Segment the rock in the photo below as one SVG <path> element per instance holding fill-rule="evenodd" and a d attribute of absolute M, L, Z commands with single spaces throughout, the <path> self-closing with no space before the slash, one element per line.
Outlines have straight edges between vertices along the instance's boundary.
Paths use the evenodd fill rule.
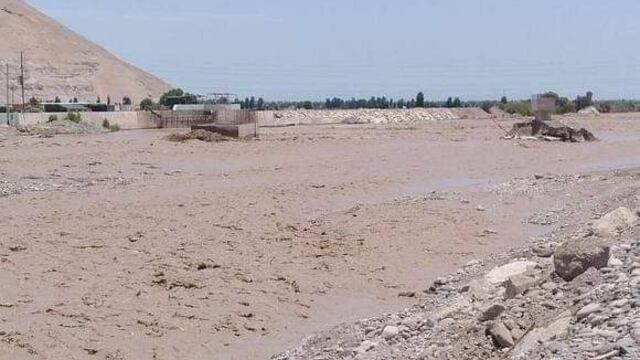
<path fill-rule="evenodd" d="M 497 345 L 502 348 L 508 348 L 512 347 L 515 343 L 512 336 L 510 332 L 505 325 L 501 322 L 494 322 L 487 327 L 487 332 L 492 338 Z"/>
<path fill-rule="evenodd" d="M 602 307 L 599 303 L 593 303 L 586 306 L 579 310 L 576 314 L 576 316 L 578 320 L 579 321 L 585 318 L 590 315 L 601 311 Z"/>
<path fill-rule="evenodd" d="M 538 263 L 530 261 L 516 261 L 511 263 L 498 267 L 492 270 L 492 271 L 485 275 L 485 278 L 489 284 L 495 285 L 499 285 L 503 283 L 513 276 L 523 274 L 538 267 Z"/>
<path fill-rule="evenodd" d="M 477 211 L 482 212 L 486 211 L 486 208 L 481 205 L 478 205 L 476 208 Z"/>
<path fill-rule="evenodd" d="M 388 340 L 390 340 L 398 336 L 400 332 L 399 328 L 394 326 L 387 326 L 382 330 L 382 335 L 383 339 Z"/>
<path fill-rule="evenodd" d="M 593 223 L 593 231 L 602 236 L 616 236 L 632 227 L 636 226 L 640 221 L 640 217 L 637 211 L 633 211 L 624 207 L 622 207 L 606 215 L 600 219 Z"/>
<path fill-rule="evenodd" d="M 406 291 L 408 292 L 401 292 L 397 295 L 400 297 L 415 298 L 416 296 L 416 292 L 410 291 Z"/>
<path fill-rule="evenodd" d="M 481 262 L 479 260 L 475 259 L 473 260 L 471 260 L 464 265 L 464 268 L 468 268 L 477 266 L 481 264 Z"/>
<path fill-rule="evenodd" d="M 556 249 L 554 259 L 555 272 L 567 281 L 571 281 L 592 267 L 599 269 L 606 267 L 608 264 L 610 253 L 610 247 L 601 239 L 593 237 L 577 239 L 567 241 L 562 244 Z"/>
<path fill-rule="evenodd" d="M 504 312 L 506 308 L 503 305 L 499 304 L 495 304 L 493 305 L 488 307 L 482 310 L 482 315 L 481 313 L 480 320 L 483 321 L 487 321 L 494 320 Z"/>
<path fill-rule="evenodd" d="M 539 281 L 536 277 L 532 276 L 524 275 L 516 275 L 509 278 L 505 284 L 505 299 L 510 299 L 522 294 L 532 287 L 537 285 Z"/>
<path fill-rule="evenodd" d="M 610 305 L 611 307 L 620 308 L 627 306 L 629 304 L 629 300 L 627 299 L 618 299 L 620 300 L 613 301 Z"/>
<path fill-rule="evenodd" d="M 612 256 L 609 260 L 608 265 L 608 267 L 610 267 L 614 268 L 623 266 L 624 264 L 622 261 Z"/>
<path fill-rule="evenodd" d="M 554 251 L 551 245 L 542 245 L 540 246 L 536 246 L 536 247 L 532 249 L 533 254 L 539 257 L 544 258 L 548 258 L 552 256 L 553 256 Z"/>
<path fill-rule="evenodd" d="M 378 344 L 369 340 L 364 340 L 361 345 L 355 349 L 355 352 L 359 354 L 363 354 L 373 349 L 378 346 Z"/>
<path fill-rule="evenodd" d="M 476 300 L 480 300 L 485 299 L 489 297 L 494 287 L 487 282 L 484 278 L 473 280 L 461 288 L 461 293 L 467 293 L 472 298 Z"/>
<path fill-rule="evenodd" d="M 513 351 L 513 359 L 526 359 L 525 354 L 536 348 L 540 344 L 546 342 L 551 339 L 559 337 L 566 333 L 571 323 L 571 313 L 567 311 L 561 314 L 555 321 L 545 328 L 536 328 L 529 332 L 519 343 Z"/>

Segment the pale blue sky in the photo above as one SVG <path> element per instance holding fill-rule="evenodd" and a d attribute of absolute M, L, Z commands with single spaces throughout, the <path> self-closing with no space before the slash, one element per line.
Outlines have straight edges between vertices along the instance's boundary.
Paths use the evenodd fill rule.
<path fill-rule="evenodd" d="M 536 1 L 502 0 L 195 0 L 184 1 L 152 0 L 28 0 L 31 4 L 124 59 L 153 73 L 173 84 L 198 93 L 229 91 L 242 97 L 252 95 L 273 99 L 323 99 L 328 96 L 361 97 L 384 95 L 391 97 L 412 97 L 420 89 L 431 99 L 459 96 L 465 99 L 498 98 L 504 94 L 510 97 L 527 97 L 534 92 L 554 90 L 572 97 L 591 89 L 600 98 L 640 98 L 640 0 L 540 0 Z"/>

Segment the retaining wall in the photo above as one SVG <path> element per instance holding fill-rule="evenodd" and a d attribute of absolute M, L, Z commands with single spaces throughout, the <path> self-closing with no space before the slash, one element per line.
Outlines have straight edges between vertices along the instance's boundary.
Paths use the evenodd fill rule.
<path fill-rule="evenodd" d="M 154 115 L 147 112 L 82 112 L 81 115 L 82 120 L 91 123 L 101 125 L 105 119 L 112 125 L 118 125 L 122 130 L 133 129 L 158 128 L 158 125 Z M 23 126 L 47 122 L 52 114 L 61 119 L 65 117 L 67 113 L 26 113 L 17 115 L 18 124 Z"/>

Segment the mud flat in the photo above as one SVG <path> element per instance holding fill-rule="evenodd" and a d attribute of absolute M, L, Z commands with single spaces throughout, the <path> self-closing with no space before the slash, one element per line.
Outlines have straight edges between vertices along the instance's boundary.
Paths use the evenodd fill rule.
<path fill-rule="evenodd" d="M 407 125 L 331 125 L 265 129 L 259 140 L 204 143 L 199 141 L 176 143 L 163 140 L 171 131 L 140 131 L 38 138 L 0 129 L 0 214 L 4 231 L 0 245 L 0 356 L 21 359 L 97 358 L 102 359 L 210 359 L 212 354 L 225 359 L 266 358 L 294 347 L 314 332 L 329 330 L 342 323 L 399 311 L 427 301 L 433 281 L 472 261 L 526 247 L 545 234 L 581 227 L 570 218 L 599 218 L 636 190 L 640 128 L 640 115 L 563 118 L 567 125 L 591 129 L 602 141 L 576 144 L 498 140 L 503 134 L 490 119 L 447 120 Z M 506 129 L 514 122 L 500 119 Z"/>

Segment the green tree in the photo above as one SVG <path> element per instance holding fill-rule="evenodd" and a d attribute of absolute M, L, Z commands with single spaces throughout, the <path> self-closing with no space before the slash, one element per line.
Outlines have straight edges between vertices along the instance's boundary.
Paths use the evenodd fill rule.
<path fill-rule="evenodd" d="M 506 105 L 508 102 L 508 100 L 506 96 L 503 96 L 500 101 L 501 104 Z"/>
<path fill-rule="evenodd" d="M 132 101 L 130 97 L 126 96 L 124 98 L 123 96 L 122 103 L 124 105 L 131 105 L 132 103 Z"/>
<path fill-rule="evenodd" d="M 141 101 L 140 106 L 141 109 L 146 111 L 151 110 L 152 110 L 155 105 L 155 104 L 152 99 L 148 98 L 146 98 Z"/>
<path fill-rule="evenodd" d="M 446 107 L 449 108 L 453 107 L 453 99 L 454 98 L 450 97 L 446 100 Z"/>
<path fill-rule="evenodd" d="M 174 105 L 170 103 L 170 99 L 172 98 L 181 97 L 185 95 L 184 91 L 182 89 L 178 88 L 174 88 L 164 93 L 161 97 L 159 101 L 161 105 L 167 106 Z"/>
<path fill-rule="evenodd" d="M 575 106 L 577 110 L 581 110 L 583 109 L 594 105 L 593 97 L 593 93 L 591 91 L 587 92 L 585 96 L 578 96 L 575 102 Z"/>
<path fill-rule="evenodd" d="M 111 99 L 109 95 L 107 98 L 107 105 L 111 105 Z"/>
<path fill-rule="evenodd" d="M 99 95 L 96 100 L 96 104 L 100 104 L 101 103 L 101 99 Z"/>
<path fill-rule="evenodd" d="M 462 107 L 462 103 L 460 99 L 457 97 L 453 100 L 452 107 L 457 108 L 458 108 Z"/>
<path fill-rule="evenodd" d="M 257 107 L 259 110 L 263 110 L 264 108 L 265 103 L 263 98 L 260 97 L 257 101 Z"/>
<path fill-rule="evenodd" d="M 420 92 L 417 94 L 415 106 L 418 107 L 424 107 L 425 105 L 425 100 L 424 93 L 422 92 Z"/>
<path fill-rule="evenodd" d="M 54 103 L 61 103 L 61 100 L 57 95 L 54 100 Z"/>

